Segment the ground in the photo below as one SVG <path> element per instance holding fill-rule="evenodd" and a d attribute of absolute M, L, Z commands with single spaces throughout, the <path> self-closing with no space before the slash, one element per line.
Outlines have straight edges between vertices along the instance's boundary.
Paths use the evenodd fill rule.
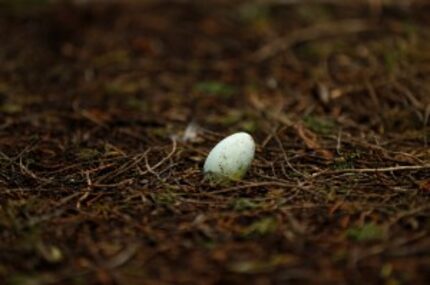
<path fill-rule="evenodd" d="M 430 126 L 430 6 L 424 1 L 227 1 L 190 1 L 92 2 L 85 4 L 25 0 L 0 2 L 0 280 L 9 285 L 86 284 L 430 284 Z M 239 130 L 251 133 L 257 144 L 255 160 L 244 180 L 216 186 L 203 179 L 202 167 L 209 150 L 222 138 Z"/>

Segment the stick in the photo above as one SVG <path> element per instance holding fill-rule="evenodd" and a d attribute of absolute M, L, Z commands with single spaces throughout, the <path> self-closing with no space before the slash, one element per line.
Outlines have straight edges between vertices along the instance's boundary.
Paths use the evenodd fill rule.
<path fill-rule="evenodd" d="M 322 175 L 332 174 L 351 173 L 376 173 L 387 172 L 398 171 L 417 170 L 430 169 L 430 164 L 425 164 L 427 165 L 422 165 L 400 166 L 389 167 L 377 168 L 373 168 L 351 169 L 345 169 L 330 171 L 326 171 L 315 173 L 314 173 L 310 176 L 315 177 Z"/>

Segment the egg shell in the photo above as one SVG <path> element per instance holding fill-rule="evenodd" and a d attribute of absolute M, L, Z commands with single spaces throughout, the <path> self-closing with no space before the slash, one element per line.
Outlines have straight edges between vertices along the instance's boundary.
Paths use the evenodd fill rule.
<path fill-rule="evenodd" d="M 254 157 L 255 149 L 255 144 L 253 138 L 248 133 L 240 132 L 229 136 L 220 141 L 210 152 L 204 164 L 204 172 L 207 177 L 218 180 L 239 180 L 245 175 L 251 164 Z"/>

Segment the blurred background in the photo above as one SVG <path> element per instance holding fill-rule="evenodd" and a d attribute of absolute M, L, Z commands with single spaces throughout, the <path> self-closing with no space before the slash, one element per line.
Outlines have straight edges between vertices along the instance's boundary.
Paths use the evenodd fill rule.
<path fill-rule="evenodd" d="M 430 246 L 429 200 L 430 34 L 430 1 L 351 0 L 183 1 L 99 1 L 0 0 L 0 281 L 10 285 L 81 284 L 349 284 L 429 284 Z M 202 180 L 201 168 L 208 152 L 221 138 L 238 131 L 250 132 L 257 142 L 256 158 L 245 180 L 227 187 L 215 187 Z"/>

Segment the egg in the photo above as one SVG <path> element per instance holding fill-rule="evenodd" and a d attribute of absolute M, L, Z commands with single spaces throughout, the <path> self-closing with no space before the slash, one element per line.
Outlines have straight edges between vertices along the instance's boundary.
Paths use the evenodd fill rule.
<path fill-rule="evenodd" d="M 219 182 L 233 180 L 239 180 L 244 177 L 251 164 L 254 157 L 255 149 L 255 143 L 252 137 L 248 133 L 240 132 L 229 136 L 220 141 L 210 152 L 204 164 L 204 171 L 205 177 L 209 178 L 212 181 Z"/>

